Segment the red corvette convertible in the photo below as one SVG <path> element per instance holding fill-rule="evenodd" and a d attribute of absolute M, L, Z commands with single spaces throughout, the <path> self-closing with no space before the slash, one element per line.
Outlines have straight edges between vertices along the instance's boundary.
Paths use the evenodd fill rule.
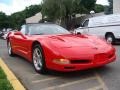
<path fill-rule="evenodd" d="M 7 38 L 8 54 L 11 56 L 16 54 L 21 56 L 32 62 L 34 67 L 37 72 L 44 73 L 49 69 L 60 71 L 69 71 L 82 70 L 90 68 L 102 66 L 109 63 L 110 63 L 116 60 L 115 50 L 112 46 L 112 45 L 107 43 L 106 41 L 95 36 L 85 35 L 77 35 L 69 33 L 67 30 L 57 25 L 53 24 L 27 24 L 22 26 L 21 31 L 13 32 L 9 33 L 8 37 Z"/>

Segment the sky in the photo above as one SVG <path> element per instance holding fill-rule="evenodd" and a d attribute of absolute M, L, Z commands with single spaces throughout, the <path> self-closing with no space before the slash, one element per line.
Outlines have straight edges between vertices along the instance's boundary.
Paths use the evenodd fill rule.
<path fill-rule="evenodd" d="M 40 4 L 41 2 L 41 0 L 0 0 L 0 11 L 4 12 L 8 15 L 9 15 L 15 12 L 21 11 L 25 9 L 25 7 L 36 4 Z"/>
<path fill-rule="evenodd" d="M 95 3 L 105 5 L 109 5 L 108 0 L 97 0 L 97 2 Z"/>
<path fill-rule="evenodd" d="M 15 12 L 21 11 L 25 9 L 25 7 L 36 4 L 40 4 L 42 0 L 0 0 L 0 11 L 4 12 L 8 15 L 9 15 Z M 107 0 L 97 0 L 98 5 L 99 4 L 108 5 L 108 4 Z"/>

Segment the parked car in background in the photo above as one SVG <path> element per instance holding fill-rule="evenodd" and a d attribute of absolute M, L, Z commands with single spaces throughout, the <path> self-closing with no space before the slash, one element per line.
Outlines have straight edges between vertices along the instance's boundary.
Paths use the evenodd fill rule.
<path fill-rule="evenodd" d="M 5 32 L 2 36 L 3 39 L 6 40 L 9 33 L 10 32 Z"/>
<path fill-rule="evenodd" d="M 1 30 L 0 32 L 0 37 L 1 39 L 4 34 Z"/>
<path fill-rule="evenodd" d="M 106 41 L 95 36 L 87 35 L 78 35 L 72 34 L 65 29 L 57 25 L 53 24 L 25 24 L 27 25 L 23 25 L 20 31 L 15 32 L 11 32 L 8 36 L 7 41 L 8 50 L 8 54 L 11 56 L 15 54 L 17 54 L 25 58 L 29 61 L 32 62 L 34 67 L 37 72 L 44 73 L 49 69 L 54 70 L 66 72 L 80 70 L 102 66 L 104 65 L 112 62 L 115 61 L 116 57 L 114 46 L 113 48 L 112 45 L 107 43 Z"/>
<path fill-rule="evenodd" d="M 0 38 L 5 39 L 6 39 L 9 33 L 9 32 L 13 31 L 15 31 L 10 28 L 5 29 L 5 28 L 1 30 L 0 33 Z"/>
<path fill-rule="evenodd" d="M 107 41 L 111 43 L 115 43 L 116 41 L 120 41 L 120 15 L 118 14 L 114 15 L 115 14 L 111 15 L 107 15 L 95 17 L 90 18 L 84 21 L 84 22 L 81 27 L 77 28 L 75 31 L 75 33 L 80 34 L 85 34 L 96 35 L 106 39 Z"/>

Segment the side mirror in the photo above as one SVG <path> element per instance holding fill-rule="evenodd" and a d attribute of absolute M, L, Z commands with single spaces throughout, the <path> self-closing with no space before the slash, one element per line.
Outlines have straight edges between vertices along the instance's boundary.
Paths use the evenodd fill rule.
<path fill-rule="evenodd" d="M 25 39 L 27 38 L 20 32 L 18 31 L 13 34 L 15 35 L 19 35 L 23 37 Z"/>
<path fill-rule="evenodd" d="M 78 35 L 81 35 L 81 33 L 79 32 L 75 33 Z"/>

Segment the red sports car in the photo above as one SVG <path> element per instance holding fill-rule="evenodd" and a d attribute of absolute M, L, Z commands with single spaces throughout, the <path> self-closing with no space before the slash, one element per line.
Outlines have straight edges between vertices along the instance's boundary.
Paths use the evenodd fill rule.
<path fill-rule="evenodd" d="M 57 25 L 53 24 L 27 24 L 22 26 L 21 31 L 13 32 L 9 33 L 7 40 L 8 52 L 10 56 L 17 54 L 25 58 L 31 62 L 32 62 L 36 71 L 41 73 L 45 73 L 48 69 L 60 71 L 69 71 L 82 70 L 90 68 L 102 66 L 109 63 L 110 63 L 116 60 L 115 50 L 112 46 L 112 45 L 106 42 L 106 41 L 95 36 L 85 35 L 78 35 L 72 34 L 65 29 Z"/>

